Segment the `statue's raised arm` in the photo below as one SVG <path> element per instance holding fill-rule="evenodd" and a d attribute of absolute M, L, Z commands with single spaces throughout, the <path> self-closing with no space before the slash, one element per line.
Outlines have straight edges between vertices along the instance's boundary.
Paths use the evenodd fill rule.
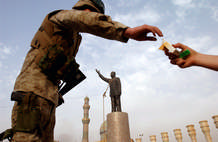
<path fill-rule="evenodd" d="M 105 77 L 101 74 L 99 70 L 96 69 L 96 71 L 101 79 L 108 83 L 109 83 L 110 79 Z"/>

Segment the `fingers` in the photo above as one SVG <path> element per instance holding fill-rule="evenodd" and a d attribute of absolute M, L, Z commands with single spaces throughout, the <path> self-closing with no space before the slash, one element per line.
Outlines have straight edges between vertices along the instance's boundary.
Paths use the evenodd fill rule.
<path fill-rule="evenodd" d="M 181 68 L 185 68 L 190 67 L 191 64 L 187 61 L 181 58 L 178 58 L 170 61 L 171 63 L 172 64 L 177 65 Z"/>
<path fill-rule="evenodd" d="M 132 28 L 127 28 L 124 33 L 124 36 L 138 41 L 146 41 L 144 40 L 156 41 L 157 39 L 156 40 L 156 35 L 161 36 L 163 36 L 163 34 L 160 29 L 154 26 L 147 25 L 143 25 L 141 26 L 140 26 Z M 152 36 L 147 36 L 148 33 L 152 33 L 154 35 Z"/>
<path fill-rule="evenodd" d="M 190 61 L 186 61 L 182 67 L 180 68 L 186 68 L 192 66 L 192 62 Z"/>
<path fill-rule="evenodd" d="M 170 60 L 170 63 L 174 65 L 176 65 L 176 60 Z"/>
<path fill-rule="evenodd" d="M 182 49 L 183 52 L 185 50 L 188 49 L 188 47 L 180 43 L 177 43 L 172 45 L 173 47 Z"/>
<path fill-rule="evenodd" d="M 180 68 L 184 68 L 183 67 L 185 63 L 185 60 L 181 59 L 178 59 L 176 63 Z"/>
<path fill-rule="evenodd" d="M 150 29 L 150 32 L 152 32 L 153 36 L 156 37 L 156 32 L 153 27 Z M 146 32 L 146 34 L 147 34 L 147 33 Z"/>
<path fill-rule="evenodd" d="M 184 46 L 184 45 L 180 43 L 177 43 L 172 45 L 176 48 L 183 48 Z"/>
<path fill-rule="evenodd" d="M 155 32 L 158 36 L 163 37 L 163 34 L 161 30 L 157 27 L 153 27 L 153 33 L 152 31 L 153 35 Z"/>
<path fill-rule="evenodd" d="M 170 63 L 176 65 L 178 65 L 180 67 L 185 64 L 185 61 L 182 59 L 176 58 L 178 59 L 171 60 Z"/>
<path fill-rule="evenodd" d="M 161 37 L 163 36 L 163 34 L 160 29 L 154 26 L 149 26 L 148 29 L 149 31 L 145 34 L 147 35 L 147 33 L 151 32 L 152 33 L 154 37 L 146 36 L 145 39 L 145 40 L 156 41 L 157 39 L 156 38 L 156 34 Z"/>
<path fill-rule="evenodd" d="M 146 36 L 144 40 L 156 41 L 157 39 L 154 37 L 148 37 Z"/>
<path fill-rule="evenodd" d="M 175 59 L 179 57 L 173 53 L 171 53 L 166 49 L 164 49 L 165 55 L 168 56 L 168 57 L 170 60 L 174 60 Z"/>
<path fill-rule="evenodd" d="M 159 28 L 154 26 L 150 26 L 149 29 L 151 33 L 152 31 L 153 36 L 156 36 L 156 34 L 161 37 L 163 37 L 163 33 L 162 32 Z"/>
<path fill-rule="evenodd" d="M 100 71 L 96 69 L 96 72 L 99 73 Z"/>

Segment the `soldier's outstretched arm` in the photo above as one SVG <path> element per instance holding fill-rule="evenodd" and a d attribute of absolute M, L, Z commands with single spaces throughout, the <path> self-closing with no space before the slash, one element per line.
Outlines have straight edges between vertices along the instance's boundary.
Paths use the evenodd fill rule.
<path fill-rule="evenodd" d="M 127 28 L 124 33 L 124 35 L 125 37 L 133 39 L 139 41 L 145 41 L 147 40 L 154 41 L 158 40 L 156 38 L 156 36 L 158 36 L 162 37 L 163 35 L 161 31 L 158 27 L 149 25 L 143 25 L 141 26 L 140 26 L 132 28 Z M 148 33 L 152 33 L 154 35 L 152 36 L 148 36 Z"/>
<path fill-rule="evenodd" d="M 124 32 L 128 27 L 129 26 L 124 25 L 121 23 L 114 21 L 112 21 L 111 17 L 100 13 L 94 12 L 89 12 L 81 10 L 77 10 L 74 9 L 70 10 L 63 10 L 49 18 L 54 23 L 56 23 L 58 27 L 68 29 L 66 30 L 77 32 L 81 32 L 88 33 L 108 39 L 121 41 L 122 42 L 127 42 L 128 38 L 123 36 Z"/>
<path fill-rule="evenodd" d="M 99 70 L 96 69 L 96 71 L 101 79 L 108 83 L 109 83 L 109 80 L 111 79 L 106 78 L 101 74 Z"/>

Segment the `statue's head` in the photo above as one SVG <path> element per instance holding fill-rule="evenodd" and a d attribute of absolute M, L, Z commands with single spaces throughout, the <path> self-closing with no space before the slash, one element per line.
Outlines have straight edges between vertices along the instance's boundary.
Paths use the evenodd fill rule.
<path fill-rule="evenodd" d="M 113 70 L 111 73 L 111 78 L 117 77 L 116 76 L 116 74 Z"/>

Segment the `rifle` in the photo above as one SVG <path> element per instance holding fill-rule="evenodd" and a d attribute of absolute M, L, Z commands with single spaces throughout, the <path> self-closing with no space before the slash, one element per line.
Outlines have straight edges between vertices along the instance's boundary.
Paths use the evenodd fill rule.
<path fill-rule="evenodd" d="M 61 84 L 60 84 L 58 88 L 59 88 L 58 90 L 59 96 L 60 94 L 59 104 L 60 106 L 63 102 L 63 98 L 62 97 L 73 88 L 84 80 L 86 77 L 79 69 L 77 70 L 72 74 L 71 75 L 67 75 L 68 77 L 63 79 Z"/>

